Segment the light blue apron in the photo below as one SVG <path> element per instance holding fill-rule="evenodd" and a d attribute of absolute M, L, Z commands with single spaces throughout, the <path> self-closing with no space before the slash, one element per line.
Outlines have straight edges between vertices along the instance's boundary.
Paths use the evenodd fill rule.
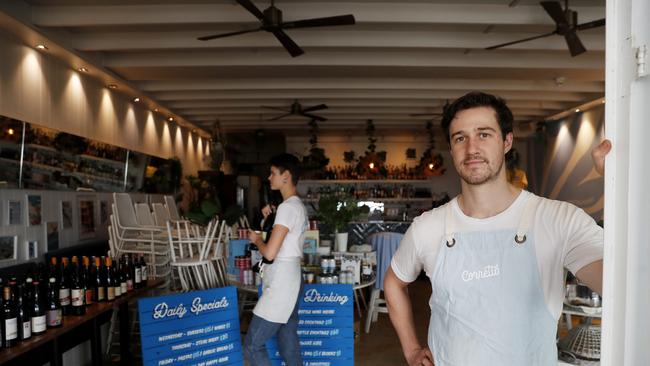
<path fill-rule="evenodd" d="M 528 233 L 538 201 L 537 197 L 531 196 L 527 202 L 517 230 L 506 230 L 479 232 L 455 232 L 451 203 L 446 208 L 446 235 L 439 250 L 432 278 L 431 314 L 428 343 L 433 355 L 436 366 L 546 366 L 557 365 L 556 331 L 557 323 L 547 308 L 539 275 L 533 236 Z"/>

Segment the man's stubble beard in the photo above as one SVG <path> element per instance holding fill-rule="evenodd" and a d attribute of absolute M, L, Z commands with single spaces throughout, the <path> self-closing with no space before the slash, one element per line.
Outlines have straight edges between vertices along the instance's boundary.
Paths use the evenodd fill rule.
<path fill-rule="evenodd" d="M 487 174 L 479 177 L 473 177 L 472 175 L 468 175 L 464 174 L 462 169 L 457 169 L 459 175 L 463 181 L 469 185 L 478 186 L 497 179 L 501 172 L 505 164 L 505 156 L 503 156 L 496 172 L 493 172 L 488 160 L 486 160 L 487 170 Z M 464 165 L 461 163 L 461 167 Z"/>

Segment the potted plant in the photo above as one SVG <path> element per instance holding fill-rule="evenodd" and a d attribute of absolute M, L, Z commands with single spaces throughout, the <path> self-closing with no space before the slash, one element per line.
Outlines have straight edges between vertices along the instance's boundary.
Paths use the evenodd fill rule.
<path fill-rule="evenodd" d="M 349 196 L 343 196 L 328 195 L 322 196 L 319 200 L 319 206 L 317 214 L 317 218 L 325 224 L 330 230 L 334 230 L 336 241 L 336 247 L 338 251 L 343 252 L 347 251 L 347 243 L 348 235 L 347 228 L 349 223 L 359 218 L 363 213 L 369 211 L 367 206 L 359 207 L 357 201 L 353 198 Z"/>

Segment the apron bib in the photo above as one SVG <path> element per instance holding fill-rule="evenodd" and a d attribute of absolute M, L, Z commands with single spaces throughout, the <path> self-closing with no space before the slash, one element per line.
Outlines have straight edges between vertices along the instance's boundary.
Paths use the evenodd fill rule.
<path fill-rule="evenodd" d="M 439 249 L 432 278 L 431 313 L 428 344 L 433 354 L 436 366 L 476 366 L 480 365 L 517 366 L 557 366 L 557 350 L 555 342 L 557 323 L 547 308 L 539 275 L 533 237 L 528 233 L 537 205 L 537 197 L 530 197 L 527 202 L 518 229 L 481 232 L 455 232 L 451 203 L 446 209 L 446 235 Z"/>
<path fill-rule="evenodd" d="M 301 259 L 297 257 L 295 258 L 276 258 L 273 264 L 265 265 L 263 277 L 263 289 L 262 294 L 253 311 L 254 314 L 268 321 L 276 323 L 287 323 L 295 305 L 298 297 L 302 279 L 301 268 Z"/>

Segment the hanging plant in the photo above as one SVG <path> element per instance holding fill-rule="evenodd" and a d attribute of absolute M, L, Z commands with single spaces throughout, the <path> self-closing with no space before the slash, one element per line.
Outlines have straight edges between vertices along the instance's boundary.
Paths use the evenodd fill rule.
<path fill-rule="evenodd" d="M 366 133 L 368 136 L 368 145 L 367 150 L 364 155 L 359 158 L 356 169 L 359 175 L 369 178 L 383 178 L 387 176 L 387 170 L 384 165 L 386 160 L 386 151 L 376 151 L 376 145 L 377 139 L 375 136 L 375 127 L 373 121 L 369 119 L 366 124 Z"/>
<path fill-rule="evenodd" d="M 418 170 L 426 177 L 443 175 L 446 170 L 443 165 L 444 162 L 441 153 L 435 153 L 435 133 L 432 121 L 428 121 L 425 127 L 428 134 L 428 141 L 429 145 L 427 150 L 423 154 L 417 167 Z"/>
<path fill-rule="evenodd" d="M 320 175 L 324 172 L 324 168 L 328 165 L 330 160 L 325 154 L 325 150 L 318 147 L 318 138 L 319 128 L 316 120 L 312 119 L 308 124 L 310 128 L 310 140 L 309 138 L 310 147 L 309 154 L 303 158 L 302 164 L 303 174 L 305 177 L 322 178 Z"/>

